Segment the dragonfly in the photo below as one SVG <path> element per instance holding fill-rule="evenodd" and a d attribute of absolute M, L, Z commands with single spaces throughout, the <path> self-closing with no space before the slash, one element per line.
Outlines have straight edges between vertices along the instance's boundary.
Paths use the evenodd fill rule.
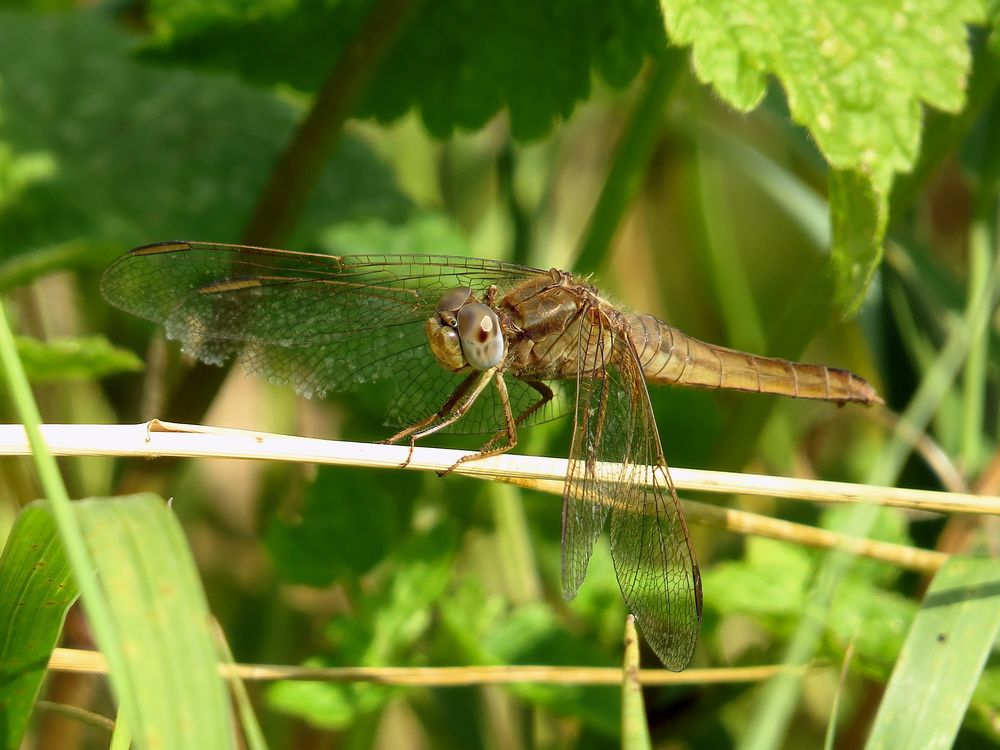
<path fill-rule="evenodd" d="M 348 389 L 357 383 L 392 379 L 396 386 L 387 421 L 402 429 L 384 442 L 414 442 L 441 430 L 490 435 L 473 460 L 513 449 L 519 428 L 572 412 L 573 427 L 562 501 L 561 580 L 564 597 L 572 600 L 582 583 L 597 539 L 609 519 L 611 559 L 623 597 L 653 651 L 668 669 L 680 671 L 690 662 L 699 635 L 702 612 L 702 580 L 689 532 L 663 452 L 647 389 L 649 383 L 736 390 L 868 405 L 882 402 L 870 383 L 847 370 L 763 357 L 700 341 L 649 315 L 628 312 L 611 303 L 588 281 L 558 269 L 545 270 L 493 260 L 417 254 L 340 256 L 201 242 L 166 242 L 137 247 L 110 264 L 101 279 L 102 294 L 113 306 L 156 322 L 193 357 L 214 365 L 237 359 L 249 371 L 310 396 Z"/>

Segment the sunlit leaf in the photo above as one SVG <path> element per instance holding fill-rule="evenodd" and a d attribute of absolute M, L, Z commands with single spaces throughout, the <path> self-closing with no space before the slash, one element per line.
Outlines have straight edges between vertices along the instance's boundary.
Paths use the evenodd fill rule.
<path fill-rule="evenodd" d="M 768 75 L 774 75 L 785 91 L 792 117 L 808 129 L 833 168 L 867 174 L 878 192 L 886 192 L 894 173 L 910 169 L 916 157 L 920 139 L 921 102 L 949 112 L 962 107 L 970 60 L 966 24 L 984 21 L 986 4 L 980 0 L 938 0 L 914 3 L 903 0 L 878 0 L 874 2 L 803 0 L 791 4 L 777 0 L 710 0 L 663 0 L 662 6 L 668 34 L 674 43 L 692 46 L 694 66 L 699 77 L 712 84 L 723 99 L 741 110 L 753 109 L 765 94 Z"/>

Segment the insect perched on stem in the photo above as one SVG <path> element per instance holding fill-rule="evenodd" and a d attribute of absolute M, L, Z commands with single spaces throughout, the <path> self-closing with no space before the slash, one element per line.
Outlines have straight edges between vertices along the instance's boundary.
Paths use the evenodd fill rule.
<path fill-rule="evenodd" d="M 611 553 L 623 597 L 650 645 L 667 667 L 677 671 L 687 666 L 697 641 L 702 610 L 701 577 L 680 505 L 665 461 L 650 404 L 646 383 L 730 389 L 863 404 L 882 403 L 868 382 L 845 370 L 762 357 L 698 341 L 649 315 L 624 312 L 605 300 L 595 288 L 558 269 L 547 271 L 489 260 L 421 255 L 342 257 L 208 243 L 170 242 L 139 247 L 119 259 L 103 274 L 102 291 L 111 304 L 159 323 L 196 358 L 215 364 L 236 356 L 246 369 L 309 395 L 344 389 L 359 381 L 393 379 L 400 385 L 389 415 L 404 428 L 386 442 L 414 441 L 446 428 L 493 434 L 478 452 L 463 461 L 504 452 L 516 446 L 518 427 L 552 417 L 560 403 L 573 405 L 574 427 L 563 496 L 562 579 L 564 597 L 573 598 L 583 580 L 596 538 L 610 515 Z M 556 400 L 550 381 L 564 381 L 572 396 Z"/>

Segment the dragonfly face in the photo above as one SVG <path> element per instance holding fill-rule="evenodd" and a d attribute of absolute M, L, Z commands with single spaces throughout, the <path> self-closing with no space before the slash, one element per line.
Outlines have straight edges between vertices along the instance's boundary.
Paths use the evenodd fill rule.
<path fill-rule="evenodd" d="M 438 362 L 448 371 L 459 372 L 467 368 L 483 371 L 499 366 L 505 355 L 505 342 L 499 319 L 495 311 L 488 306 L 477 302 L 469 287 L 459 287 L 449 291 L 440 298 L 436 307 L 436 315 L 428 319 L 425 328 L 431 350 Z"/>

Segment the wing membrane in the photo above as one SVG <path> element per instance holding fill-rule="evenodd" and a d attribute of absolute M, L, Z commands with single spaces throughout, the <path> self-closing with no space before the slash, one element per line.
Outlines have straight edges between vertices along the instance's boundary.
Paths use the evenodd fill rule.
<path fill-rule="evenodd" d="M 576 423 L 564 496 L 563 581 L 565 595 L 573 596 L 583 579 L 594 542 L 610 510 L 610 537 L 612 557 L 622 594 L 652 648 L 668 668 L 677 671 L 687 666 L 696 644 L 702 609 L 700 576 L 687 529 L 663 455 L 646 388 L 636 353 L 624 330 L 595 308 L 580 321 L 580 375 L 578 379 Z M 652 471 L 652 484 L 647 484 L 648 472 Z"/>
<path fill-rule="evenodd" d="M 348 388 L 353 383 L 392 377 L 402 384 L 422 383 L 421 390 L 402 388 L 393 409 L 393 420 L 414 421 L 434 411 L 460 379 L 440 369 L 429 350 L 423 328 L 442 293 L 457 286 L 470 286 L 480 298 L 492 284 L 501 292 L 541 271 L 496 261 L 444 256 L 404 255 L 332 256 L 220 244 L 175 242 L 137 248 L 114 263 L 102 277 L 102 293 L 113 305 L 158 323 L 194 357 L 216 365 L 237 357 L 247 370 L 310 395 Z M 498 407 L 487 400 L 463 431 L 490 432 L 503 422 L 486 423 Z"/>

